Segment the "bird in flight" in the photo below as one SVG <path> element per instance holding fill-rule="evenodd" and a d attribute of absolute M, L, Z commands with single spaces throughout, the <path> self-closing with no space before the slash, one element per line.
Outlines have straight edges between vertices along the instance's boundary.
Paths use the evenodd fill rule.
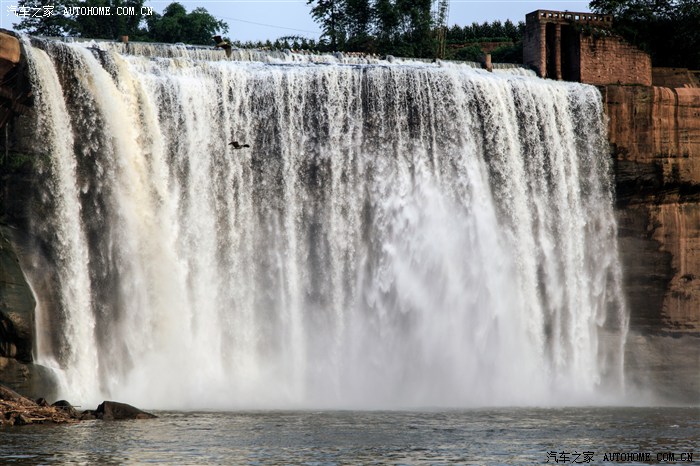
<path fill-rule="evenodd" d="M 231 43 L 227 40 L 223 39 L 220 35 L 215 35 L 217 36 L 212 36 L 212 38 L 216 44 L 214 48 L 221 48 L 225 51 L 227 58 L 231 58 L 232 47 Z"/>
<path fill-rule="evenodd" d="M 250 145 L 246 144 L 241 144 L 237 141 L 233 141 L 228 144 L 234 147 L 232 148 L 237 150 L 250 147 Z"/>

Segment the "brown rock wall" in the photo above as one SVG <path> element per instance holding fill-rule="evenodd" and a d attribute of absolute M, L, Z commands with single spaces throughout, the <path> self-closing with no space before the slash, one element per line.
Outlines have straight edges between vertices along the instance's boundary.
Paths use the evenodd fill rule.
<path fill-rule="evenodd" d="M 672 88 L 682 88 L 686 87 L 693 88 L 700 88 L 700 72 L 696 72 L 683 68 L 652 67 L 652 82 L 654 86 L 658 86 Z"/>
<path fill-rule="evenodd" d="M 644 397 L 651 393 L 658 402 L 700 404 L 700 89 L 629 86 L 607 86 L 602 89 L 606 112 L 609 118 L 609 136 L 614 155 L 620 252 L 623 264 L 625 287 L 630 313 L 630 330 L 626 350 L 626 373 L 630 386 L 643 388 Z"/>
<path fill-rule="evenodd" d="M 603 89 L 606 111 L 609 118 L 609 136 L 615 158 L 621 248 L 627 277 L 627 289 L 630 302 L 632 327 L 645 333 L 700 335 L 700 89 L 685 88 L 679 89 L 633 86 L 607 86 Z"/>
<path fill-rule="evenodd" d="M 670 253 L 673 273 L 666 292 L 661 310 L 661 328 L 672 333 L 679 333 L 683 332 L 700 333 L 700 202 L 681 200 L 680 196 L 670 196 L 662 204 L 649 206 L 649 217 L 652 225 L 657 225 L 652 231 L 652 237 L 660 246 L 659 251 Z"/>
<path fill-rule="evenodd" d="M 660 176 L 661 187 L 676 187 L 681 184 L 690 185 L 700 185 L 700 89 L 688 88 L 673 89 L 658 87 L 624 86 L 605 86 L 604 97 L 608 115 L 610 119 L 609 130 L 610 141 L 616 148 L 616 160 L 638 165 L 640 170 L 645 166 L 653 168 Z"/>
<path fill-rule="evenodd" d="M 18 39 L 7 33 L 0 31 L 0 59 L 15 64 L 20 63 L 21 54 L 20 45 Z"/>

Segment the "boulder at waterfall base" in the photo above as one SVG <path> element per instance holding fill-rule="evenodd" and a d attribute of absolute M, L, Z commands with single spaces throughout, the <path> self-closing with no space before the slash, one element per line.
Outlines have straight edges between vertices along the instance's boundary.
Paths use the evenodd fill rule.
<path fill-rule="evenodd" d="M 97 407 L 95 414 L 99 419 L 108 420 L 146 419 L 156 418 L 157 416 L 143 411 L 128 404 L 111 401 L 105 401 Z"/>

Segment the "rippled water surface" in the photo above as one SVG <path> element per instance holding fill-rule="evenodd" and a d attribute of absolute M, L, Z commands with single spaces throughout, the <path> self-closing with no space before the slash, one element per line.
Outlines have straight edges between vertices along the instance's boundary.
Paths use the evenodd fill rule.
<path fill-rule="evenodd" d="M 649 452 L 652 464 L 672 452 L 679 463 L 693 454 L 694 463 L 700 463 L 700 408 L 609 408 L 501 409 L 429 412 L 283 411 L 238 412 L 161 412 L 156 420 L 111 422 L 91 421 L 69 426 L 29 426 L 0 430 L 0 463 L 5 464 L 213 464 L 301 464 L 324 465 L 349 464 L 496 464 L 555 463 L 553 454 L 573 465 L 576 453 L 590 452 L 593 463 L 603 463 L 605 453 Z"/>

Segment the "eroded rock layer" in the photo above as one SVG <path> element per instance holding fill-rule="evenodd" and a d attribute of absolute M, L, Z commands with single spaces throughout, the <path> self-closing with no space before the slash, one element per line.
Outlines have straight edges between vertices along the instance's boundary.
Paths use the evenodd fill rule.
<path fill-rule="evenodd" d="M 609 123 L 609 136 L 615 160 L 617 204 L 620 249 L 625 275 L 625 286 L 630 312 L 630 334 L 628 338 L 626 368 L 631 381 L 645 387 L 652 387 L 655 394 L 668 401 L 697 403 L 700 399 L 700 269 L 700 89 L 627 86 L 607 86 L 603 92 Z"/>
<path fill-rule="evenodd" d="M 673 89 L 657 87 L 607 86 L 604 95 L 609 122 L 609 135 L 616 161 L 616 176 L 622 250 L 628 259 L 626 266 L 633 325 L 636 321 L 651 333 L 700 333 L 700 194 L 700 89 Z"/>

